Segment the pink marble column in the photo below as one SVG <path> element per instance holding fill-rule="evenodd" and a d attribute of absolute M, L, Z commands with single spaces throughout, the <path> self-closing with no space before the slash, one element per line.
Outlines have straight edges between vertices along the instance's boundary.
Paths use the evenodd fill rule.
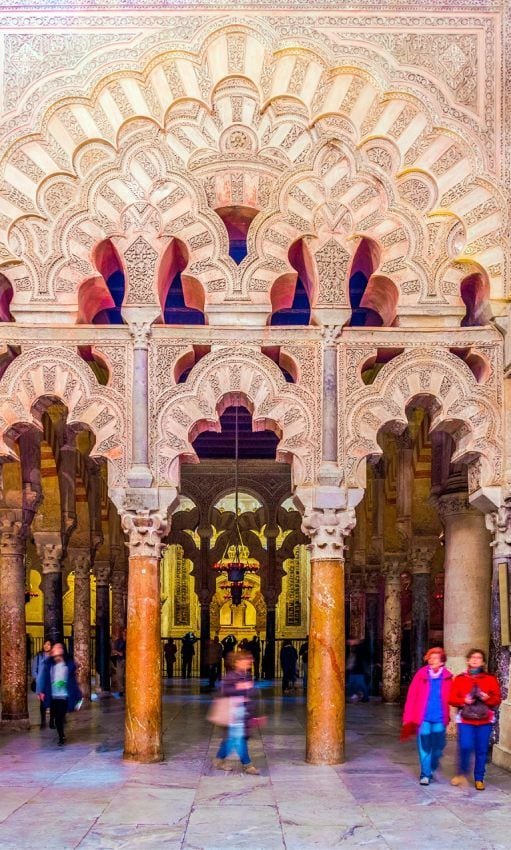
<path fill-rule="evenodd" d="M 24 536 L 21 509 L 2 508 L 0 512 L 0 632 L 2 684 L 2 724 L 14 729 L 27 729 L 31 726 L 28 717 L 27 688 L 25 597 L 25 584 L 26 580 L 24 558 L 26 541 Z"/>
<path fill-rule="evenodd" d="M 355 525 L 355 510 L 347 504 L 346 494 L 337 487 L 324 487 L 311 494 L 305 493 L 294 499 L 303 510 L 302 531 L 310 537 L 311 565 L 311 585 L 306 736 L 306 760 L 313 764 L 335 764 L 344 761 L 345 713 L 345 620 L 344 597 L 344 555 L 345 539 Z"/>

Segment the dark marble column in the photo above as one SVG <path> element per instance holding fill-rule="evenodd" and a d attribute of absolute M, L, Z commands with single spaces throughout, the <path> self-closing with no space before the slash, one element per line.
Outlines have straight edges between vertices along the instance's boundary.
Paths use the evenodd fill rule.
<path fill-rule="evenodd" d="M 0 642 L 2 682 L 2 725 L 14 729 L 27 729 L 31 727 L 28 717 L 27 694 L 26 628 L 25 613 L 25 571 L 24 558 L 26 542 L 23 529 L 21 509 L 2 508 L 0 514 Z"/>
<path fill-rule="evenodd" d="M 402 636 L 401 619 L 401 555 L 386 555 L 384 564 L 385 580 L 383 651 L 382 688 L 382 697 L 384 702 L 397 703 L 400 699 L 401 667 L 401 640 Z"/>
<path fill-rule="evenodd" d="M 101 691 L 110 692 L 110 662 L 111 652 L 110 629 L 110 594 L 109 589 L 110 563 L 98 561 L 94 565 L 94 574 L 96 578 L 96 670 L 99 680 Z"/>
<path fill-rule="evenodd" d="M 365 586 L 366 592 L 366 623 L 365 632 L 368 656 L 369 672 L 369 680 L 370 690 L 372 695 L 378 695 L 380 690 L 381 670 L 381 646 L 379 638 L 380 604 L 380 577 L 379 573 L 367 570 Z"/>
<path fill-rule="evenodd" d="M 416 539 L 413 544 L 412 551 L 412 672 L 415 673 L 424 663 L 424 655 L 428 648 L 430 604 L 430 577 L 431 563 L 438 544 L 438 539 Z"/>
<path fill-rule="evenodd" d="M 63 617 L 63 600 L 62 595 L 63 591 L 62 570 L 63 549 L 60 532 L 34 532 L 34 539 L 35 543 L 42 566 L 42 589 L 44 597 L 44 636 L 52 642 L 63 642 L 64 638 Z"/>
<path fill-rule="evenodd" d="M 90 586 L 91 553 L 90 548 L 69 547 L 68 552 L 68 560 L 71 568 L 74 573 L 74 605 L 73 628 L 73 645 L 74 659 L 77 670 L 77 680 L 85 700 L 90 699 L 91 691 L 91 665 L 90 646 L 91 628 L 90 605 L 91 595 Z"/>

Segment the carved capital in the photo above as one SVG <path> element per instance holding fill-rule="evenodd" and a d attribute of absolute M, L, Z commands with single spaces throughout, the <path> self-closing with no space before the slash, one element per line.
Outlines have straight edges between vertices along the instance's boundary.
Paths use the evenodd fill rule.
<path fill-rule="evenodd" d="M 429 573 L 432 561 L 439 543 L 438 538 L 415 538 L 412 544 L 411 558 L 412 572 L 415 574 Z"/>
<path fill-rule="evenodd" d="M 34 540 L 39 557 L 41 561 L 43 574 L 49 573 L 60 572 L 62 569 L 63 549 L 61 535 L 59 532 L 34 532 Z"/>
<path fill-rule="evenodd" d="M 3 508 L 0 511 L 0 554 L 2 557 L 13 556 L 23 556 L 25 549 L 25 530 L 22 521 L 22 511 L 19 509 Z"/>
<path fill-rule="evenodd" d="M 305 509 L 301 529 L 311 540 L 309 547 L 312 560 L 319 560 L 344 559 L 345 539 L 356 525 L 355 509 L 351 508 L 345 508 L 341 509 L 332 507 L 318 508 Z"/>
<path fill-rule="evenodd" d="M 129 326 L 129 331 L 134 343 L 134 350 L 138 349 L 147 350 L 149 346 L 149 341 L 151 334 L 151 321 L 143 320 L 145 321 L 132 321 Z"/>
<path fill-rule="evenodd" d="M 137 556 L 159 558 L 162 545 L 162 538 L 168 534 L 170 526 L 167 516 L 147 510 L 134 513 L 123 513 L 122 518 L 122 526 L 129 539 L 129 551 L 130 557 Z"/>
<path fill-rule="evenodd" d="M 383 561 L 382 570 L 385 577 L 386 583 L 395 583 L 399 584 L 404 562 L 404 558 L 403 553 L 385 553 Z"/>
<path fill-rule="evenodd" d="M 99 560 L 94 563 L 93 573 L 95 577 L 97 586 L 108 586 L 110 581 L 110 561 L 105 561 Z"/>
<path fill-rule="evenodd" d="M 496 558 L 511 558 L 511 493 L 504 493 L 503 502 L 497 511 L 492 512 L 485 515 L 486 528 L 492 533 L 493 537 L 492 545 L 493 549 L 493 556 Z"/>
<path fill-rule="evenodd" d="M 74 573 L 76 578 L 85 578 L 90 575 L 91 563 L 91 550 L 87 547 L 69 547 L 67 551 L 67 556 L 70 569 Z"/>
<path fill-rule="evenodd" d="M 467 492 L 454 492 L 441 495 L 436 501 L 438 511 L 442 520 L 442 521 L 448 516 L 463 513 L 467 513 L 473 510 L 469 503 Z"/>
<path fill-rule="evenodd" d="M 339 325 L 331 325 L 325 324 L 322 329 L 322 335 L 324 342 L 325 347 L 335 347 L 336 342 L 341 333 L 342 329 Z"/>

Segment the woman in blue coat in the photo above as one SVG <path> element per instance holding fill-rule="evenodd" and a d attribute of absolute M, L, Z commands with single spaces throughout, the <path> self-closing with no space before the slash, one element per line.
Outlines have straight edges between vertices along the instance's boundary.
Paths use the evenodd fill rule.
<path fill-rule="evenodd" d="M 58 642 L 52 647 L 49 658 L 45 659 L 39 670 L 36 685 L 36 691 L 44 707 L 51 707 L 58 736 L 59 747 L 65 743 L 64 726 L 67 711 L 74 711 L 82 696 L 76 680 L 74 662 L 66 660 L 64 646 Z"/>

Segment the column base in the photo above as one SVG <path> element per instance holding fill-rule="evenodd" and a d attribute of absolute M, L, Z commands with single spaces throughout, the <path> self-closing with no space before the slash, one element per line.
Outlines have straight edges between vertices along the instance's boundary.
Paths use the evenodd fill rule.
<path fill-rule="evenodd" d="M 511 750 L 510 750 L 499 743 L 493 746 L 492 759 L 492 763 L 506 770 L 511 772 Z"/>
<path fill-rule="evenodd" d="M 31 724 L 29 718 L 8 718 L 2 717 L 0 720 L 0 729 L 4 729 L 8 731 L 26 731 L 31 728 Z"/>
<path fill-rule="evenodd" d="M 124 751 L 123 754 L 123 759 L 127 761 L 143 764 L 149 764 L 162 762 L 164 760 L 164 756 L 163 752 L 159 753 L 155 753 L 135 754 Z"/>

